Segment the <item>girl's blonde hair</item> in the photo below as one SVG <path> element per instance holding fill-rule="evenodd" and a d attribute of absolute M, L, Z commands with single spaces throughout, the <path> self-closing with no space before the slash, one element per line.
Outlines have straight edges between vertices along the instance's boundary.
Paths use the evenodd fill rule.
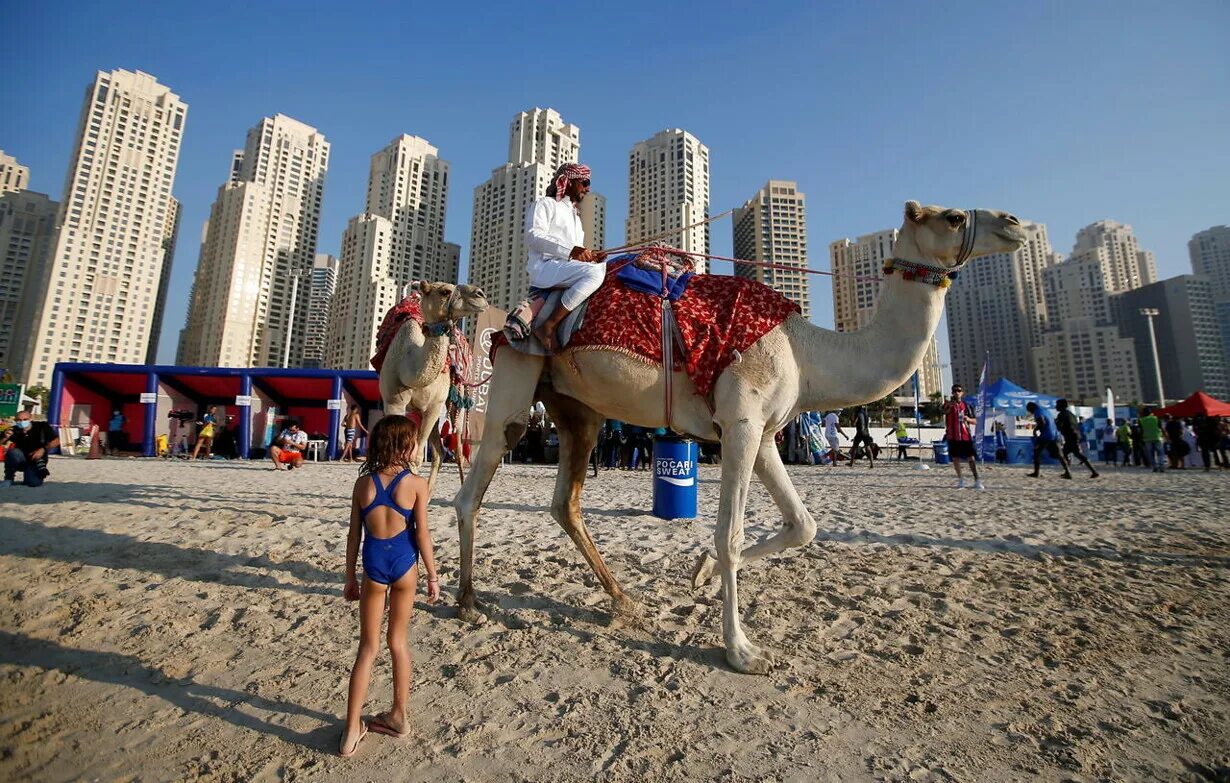
<path fill-rule="evenodd" d="M 406 416 L 393 414 L 384 416 L 372 429 L 366 458 L 360 469 L 360 475 L 371 475 L 390 468 L 410 469 L 418 444 L 419 424 Z"/>

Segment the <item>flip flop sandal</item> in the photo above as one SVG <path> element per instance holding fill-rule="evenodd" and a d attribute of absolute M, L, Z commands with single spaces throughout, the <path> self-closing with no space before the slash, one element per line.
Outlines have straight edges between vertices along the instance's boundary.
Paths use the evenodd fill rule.
<path fill-rule="evenodd" d="M 363 739 L 367 736 L 369 729 L 369 724 L 363 723 L 358 737 L 349 752 L 343 752 L 339 750 L 339 756 L 343 758 L 350 758 L 354 756 L 358 749 Z"/>
<path fill-rule="evenodd" d="M 371 731 L 380 734 L 398 739 L 403 739 L 411 733 L 409 729 L 403 732 L 398 732 L 385 722 L 384 713 L 372 719 L 368 724 Z"/>

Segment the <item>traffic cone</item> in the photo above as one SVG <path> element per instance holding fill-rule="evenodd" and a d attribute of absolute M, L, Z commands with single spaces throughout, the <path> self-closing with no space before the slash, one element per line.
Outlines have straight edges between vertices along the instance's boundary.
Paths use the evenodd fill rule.
<path fill-rule="evenodd" d="M 98 425 L 92 425 L 90 431 L 90 444 L 88 453 L 86 457 L 87 460 L 96 460 L 101 458 L 102 452 Z"/>

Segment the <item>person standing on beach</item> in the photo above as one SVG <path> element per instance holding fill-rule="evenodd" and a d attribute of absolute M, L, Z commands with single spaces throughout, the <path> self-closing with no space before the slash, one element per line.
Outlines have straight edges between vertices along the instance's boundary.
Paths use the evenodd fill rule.
<path fill-rule="evenodd" d="M 1102 432 L 1102 454 L 1104 465 L 1117 465 L 1118 441 L 1117 432 L 1114 419 L 1110 418 L 1107 422 Z"/>
<path fill-rule="evenodd" d="M 949 451 L 950 460 L 955 470 L 958 480 L 956 488 L 965 488 L 961 465 L 962 460 L 967 462 L 973 477 L 975 490 L 986 489 L 978 476 L 976 453 L 969 427 L 978 423 L 969 405 L 963 398 L 963 386 L 954 383 L 951 390 L 953 394 L 944 406 L 945 436 Z"/>
<path fill-rule="evenodd" d="M 392 415 L 382 418 L 373 428 L 368 454 L 352 491 L 343 594 L 346 601 L 359 601 L 359 645 L 349 682 L 346 720 L 339 745 L 339 756 L 352 757 L 368 730 L 402 739 L 409 734 L 408 702 L 412 664 L 408 640 L 408 629 L 417 590 L 420 557 L 426 573 L 428 604 L 434 604 L 439 598 L 439 585 L 428 518 L 428 481 L 414 474 L 412 466 L 417 450 L 418 424 L 405 416 Z M 388 606 L 387 644 L 392 661 L 393 707 L 364 723 L 362 716 L 373 667 L 379 650 L 386 599 Z M 361 585 L 356 574 L 361 549 L 364 576 Z"/>
<path fill-rule="evenodd" d="M 1064 442 L 1062 452 L 1065 459 L 1070 455 L 1075 455 L 1076 459 L 1088 468 L 1091 473 L 1091 478 L 1098 478 L 1099 475 L 1081 449 L 1081 436 L 1076 416 L 1071 411 L 1067 400 L 1063 398 L 1056 401 L 1056 407 L 1059 412 L 1056 423 Z"/>
<path fill-rule="evenodd" d="M 357 405 L 351 404 L 343 422 L 345 445 L 339 459 L 342 463 L 354 461 L 356 444 L 359 431 L 365 436 L 369 434 L 362 422 L 362 416 Z"/>
<path fill-rule="evenodd" d="M 1162 430 L 1161 423 L 1151 407 L 1145 406 L 1143 410 L 1144 415 L 1139 419 L 1140 433 L 1140 441 L 1145 463 L 1155 472 L 1165 472 L 1165 455 L 1162 443 Z"/>
<path fill-rule="evenodd" d="M 590 191 L 590 167 L 577 163 L 565 163 L 556 170 L 545 195 L 534 202 L 528 212 L 524 237 L 529 252 L 528 267 L 531 287 L 540 289 L 565 288 L 558 307 L 532 332 L 547 351 L 552 354 L 557 350 L 556 332 L 562 320 L 600 287 L 605 277 L 604 253 L 583 247 L 585 239 L 580 217 L 580 204 Z"/>
<path fill-rule="evenodd" d="M 856 433 L 852 441 L 849 459 L 849 466 L 854 467 L 857 449 L 862 445 L 869 463 L 869 468 L 874 468 L 874 442 L 870 434 L 869 425 L 869 415 L 865 406 L 860 405 L 855 409 L 854 422 Z"/>
<path fill-rule="evenodd" d="M 1027 476 L 1037 478 L 1040 474 L 1040 466 L 1042 455 L 1044 451 L 1060 462 L 1063 468 L 1062 479 L 1072 479 L 1068 463 L 1064 455 L 1060 450 L 1058 443 L 1060 433 L 1054 419 L 1048 411 L 1032 401 L 1026 404 L 1026 410 L 1034 416 L 1035 423 L 1034 438 L 1034 471 Z"/>
<path fill-rule="evenodd" d="M 1123 456 L 1121 467 L 1127 467 L 1131 465 L 1132 458 L 1134 449 L 1132 428 L 1126 419 L 1120 423 L 1115 432 L 1119 448 Z"/>
<path fill-rule="evenodd" d="M 115 410 L 108 426 L 107 441 L 107 450 L 110 455 L 114 456 L 127 447 L 127 437 L 124 428 L 126 425 L 127 420 L 120 410 Z"/>
<path fill-rule="evenodd" d="M 210 406 L 201 420 L 197 422 L 199 429 L 195 446 L 192 455 L 193 460 L 197 459 L 203 446 L 205 450 L 205 459 L 209 460 L 212 456 L 212 446 L 215 433 L 215 427 L 217 423 L 216 406 Z"/>

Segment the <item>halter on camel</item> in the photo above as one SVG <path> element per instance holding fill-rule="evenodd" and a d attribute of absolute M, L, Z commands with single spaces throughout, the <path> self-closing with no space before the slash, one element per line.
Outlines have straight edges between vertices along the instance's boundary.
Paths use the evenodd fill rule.
<path fill-rule="evenodd" d="M 888 258 L 883 265 L 883 271 L 886 276 L 892 274 L 895 270 L 900 272 L 903 280 L 912 280 L 947 289 L 957 276 L 960 269 L 969 260 L 974 247 L 977 231 L 977 210 L 965 210 L 966 220 L 962 230 L 962 244 L 955 258 L 955 262 L 952 268 L 945 268 L 918 261 L 896 258 Z"/>

